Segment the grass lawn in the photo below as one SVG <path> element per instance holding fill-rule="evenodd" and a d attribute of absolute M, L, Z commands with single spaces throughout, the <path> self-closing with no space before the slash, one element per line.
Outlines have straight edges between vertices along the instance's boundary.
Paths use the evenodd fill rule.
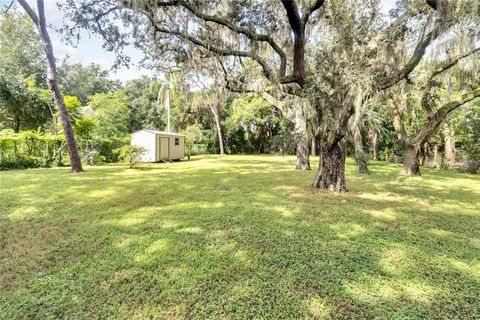
<path fill-rule="evenodd" d="M 415 178 L 401 177 L 399 165 L 372 162 L 370 176 L 358 176 L 353 160 L 348 159 L 347 174 L 348 194 L 331 194 L 314 191 L 309 186 L 315 172 L 293 172 L 294 158 L 267 156 L 206 156 L 171 164 L 154 164 L 138 169 L 128 169 L 121 165 L 90 167 L 83 174 L 70 174 L 67 169 L 42 169 L 0 172 L 0 319 L 37 318 L 101 319 L 108 318 L 132 319 L 153 318 L 287 318 L 480 319 L 480 177 L 422 168 L 423 176 Z"/>

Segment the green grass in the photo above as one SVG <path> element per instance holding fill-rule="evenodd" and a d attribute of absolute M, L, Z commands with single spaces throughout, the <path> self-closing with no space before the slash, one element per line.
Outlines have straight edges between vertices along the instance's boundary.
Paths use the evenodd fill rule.
<path fill-rule="evenodd" d="M 32 318 L 119 319 L 164 318 L 292 318 L 469 319 L 480 318 L 480 177 L 423 168 L 423 177 L 409 178 L 401 176 L 399 165 L 371 162 L 371 176 L 359 176 L 351 159 L 347 165 L 348 194 L 329 194 L 312 190 L 309 186 L 315 172 L 293 172 L 294 157 L 252 156 L 208 156 L 171 164 L 155 164 L 139 169 L 129 169 L 119 165 L 88 168 L 84 174 L 69 174 L 67 169 L 42 169 L 0 172 L 0 319 Z"/>

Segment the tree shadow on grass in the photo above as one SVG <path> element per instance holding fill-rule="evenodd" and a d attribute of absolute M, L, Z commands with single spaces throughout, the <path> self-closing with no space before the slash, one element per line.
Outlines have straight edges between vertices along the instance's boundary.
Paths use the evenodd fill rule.
<path fill-rule="evenodd" d="M 72 178 L 66 178 L 71 184 L 63 194 L 47 193 L 30 204 L 27 195 L 31 190 L 27 187 L 8 203 L 23 201 L 45 213 L 31 218 L 29 224 L 33 230 L 29 243 L 36 240 L 36 232 L 48 226 L 66 231 L 23 258 L 34 260 L 26 270 L 17 270 L 0 301 L 7 315 L 66 317 L 112 317 L 125 318 L 154 316 L 191 318 L 250 317 L 284 318 L 312 317 L 361 318 L 474 318 L 479 308 L 476 296 L 480 287 L 475 264 L 478 259 L 478 233 L 480 217 L 469 212 L 477 206 L 472 199 L 478 193 L 467 189 L 456 207 L 460 212 L 446 214 L 445 207 L 422 201 L 429 198 L 446 197 L 446 204 L 455 204 L 455 190 L 440 191 L 433 187 L 403 188 L 400 181 L 382 188 L 386 181 L 373 177 L 368 183 L 360 176 L 350 175 L 351 192 L 343 195 L 318 193 L 306 187 L 305 179 L 310 179 L 313 173 L 284 172 L 285 162 L 273 165 L 267 160 L 250 165 L 235 161 L 234 168 L 190 169 L 183 173 L 172 167 L 172 172 L 137 177 L 135 172 L 109 170 L 101 180 L 94 175 L 82 177 L 82 184 Z M 8 247 L 18 240 L 27 225 L 19 227 L 14 212 L 16 205 L 8 205 L 7 219 L 0 222 L 8 232 Z M 11 273 L 16 265 L 14 259 L 7 262 L 6 270 Z M 21 281 L 29 276 L 28 284 Z M 53 191 L 62 185 L 54 184 Z"/>

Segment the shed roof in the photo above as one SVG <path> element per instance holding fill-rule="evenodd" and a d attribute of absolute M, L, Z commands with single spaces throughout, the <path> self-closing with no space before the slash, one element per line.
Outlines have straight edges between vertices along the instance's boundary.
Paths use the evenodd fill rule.
<path fill-rule="evenodd" d="M 159 131 L 155 130 L 145 129 L 143 129 L 136 132 L 138 132 L 143 131 L 155 134 L 167 135 L 174 136 L 186 136 L 184 135 L 172 132 Z"/>

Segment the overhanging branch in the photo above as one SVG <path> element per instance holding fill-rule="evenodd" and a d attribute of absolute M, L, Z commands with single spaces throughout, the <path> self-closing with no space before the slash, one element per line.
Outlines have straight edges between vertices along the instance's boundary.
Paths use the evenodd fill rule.
<path fill-rule="evenodd" d="M 430 101 L 429 97 L 430 95 L 430 91 L 433 85 L 433 79 L 437 76 L 453 67 L 458 64 L 461 60 L 466 58 L 476 53 L 480 52 L 480 47 L 472 50 L 464 54 L 448 60 L 443 62 L 442 64 L 433 71 L 432 71 L 427 80 L 422 94 L 421 103 L 422 107 L 426 113 L 428 120 L 432 120 L 434 115 L 430 106 Z"/>
<path fill-rule="evenodd" d="M 480 88 L 471 91 L 464 94 L 458 99 L 450 102 L 446 104 L 437 110 L 426 126 L 419 135 L 415 138 L 415 142 L 420 145 L 425 143 L 432 135 L 436 131 L 438 127 L 441 123 L 447 116 L 451 112 L 465 104 L 479 97 L 480 97 Z"/>
<path fill-rule="evenodd" d="M 386 81 L 385 81 L 380 85 L 380 89 L 383 90 L 387 89 L 393 86 L 402 80 L 407 78 L 410 74 L 416 67 L 422 59 L 425 54 L 427 47 L 440 35 L 441 31 L 444 27 L 442 22 L 440 22 L 426 35 L 425 35 L 417 45 L 411 57 L 405 66 L 400 70 L 394 74 L 389 76 Z"/>

